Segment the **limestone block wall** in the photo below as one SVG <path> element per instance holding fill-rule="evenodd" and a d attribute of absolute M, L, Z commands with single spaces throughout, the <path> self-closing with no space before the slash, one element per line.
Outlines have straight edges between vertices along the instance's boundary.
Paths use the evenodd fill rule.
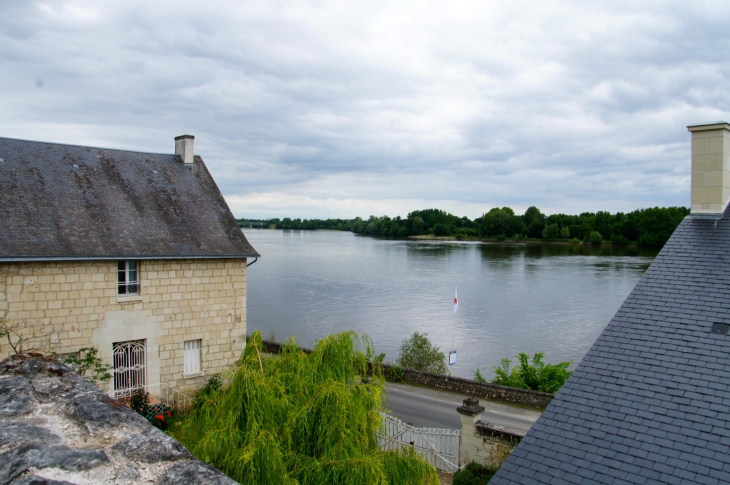
<path fill-rule="evenodd" d="M 96 347 L 102 359 L 111 365 L 113 343 L 134 340 L 145 340 L 147 352 L 147 384 L 166 383 L 183 391 L 192 392 L 202 386 L 212 374 L 226 370 L 236 361 L 245 345 L 246 333 L 246 259 L 192 259 L 188 260 L 140 260 L 140 295 L 117 296 L 117 261 L 81 261 L 0 263 L 0 314 L 9 320 L 26 319 L 42 322 L 49 326 L 58 353 L 74 352 L 83 347 Z M 184 341 L 201 339 L 201 373 L 184 375 Z M 0 359 L 10 354 L 9 346 L 0 344 Z"/>
<path fill-rule="evenodd" d="M 715 124 L 691 126 L 687 128 L 692 134 L 691 210 L 692 214 L 722 214 L 730 198 L 730 125 L 724 122 Z"/>
<path fill-rule="evenodd" d="M 461 435 L 460 464 L 464 465 L 473 461 L 488 467 L 493 468 L 500 466 L 517 446 L 526 433 L 522 431 L 481 421 L 480 416 L 485 407 L 479 406 L 479 401 L 472 398 L 464 399 L 464 404 L 457 409 L 462 424 Z"/>

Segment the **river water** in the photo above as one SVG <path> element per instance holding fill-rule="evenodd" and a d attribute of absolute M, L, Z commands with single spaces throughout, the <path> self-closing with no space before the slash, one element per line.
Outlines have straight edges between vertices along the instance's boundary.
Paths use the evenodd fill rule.
<path fill-rule="evenodd" d="M 518 352 L 545 352 L 547 362 L 580 361 L 656 255 L 656 250 L 551 244 L 497 244 L 470 242 L 379 239 L 345 232 L 244 229 L 245 235 L 262 256 L 248 271 L 248 332 L 260 329 L 265 338 L 274 332 L 277 340 L 296 335 L 300 345 L 309 346 L 326 334 L 346 330 L 368 333 L 379 352 L 386 352 L 386 361 L 395 361 L 401 342 L 415 332 L 427 333 L 432 342 L 446 352 L 451 349 L 454 289 L 458 287 L 459 304 L 456 321 L 455 342 L 458 363 L 452 368 L 454 375 L 471 378 L 473 369 L 480 368 L 487 379 L 493 376 L 492 368 L 504 357 L 514 358 Z"/>

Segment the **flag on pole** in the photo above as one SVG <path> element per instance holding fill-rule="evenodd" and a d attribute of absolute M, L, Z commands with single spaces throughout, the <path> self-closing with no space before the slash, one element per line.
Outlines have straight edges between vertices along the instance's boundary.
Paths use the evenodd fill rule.
<path fill-rule="evenodd" d="M 458 310 L 458 304 L 457 291 L 455 288 L 454 306 L 454 314 L 456 314 Z"/>

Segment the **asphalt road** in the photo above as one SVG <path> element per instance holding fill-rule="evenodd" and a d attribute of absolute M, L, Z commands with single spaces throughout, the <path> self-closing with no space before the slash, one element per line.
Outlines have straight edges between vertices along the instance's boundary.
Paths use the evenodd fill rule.
<path fill-rule="evenodd" d="M 461 429 L 461 423 L 456 409 L 467 396 L 400 384 L 387 383 L 388 395 L 383 407 L 400 420 L 418 427 L 433 427 L 438 428 Z M 541 414 L 537 411 L 529 410 L 504 404 L 485 401 L 479 402 L 486 408 L 480 420 L 520 430 L 527 431 Z"/>

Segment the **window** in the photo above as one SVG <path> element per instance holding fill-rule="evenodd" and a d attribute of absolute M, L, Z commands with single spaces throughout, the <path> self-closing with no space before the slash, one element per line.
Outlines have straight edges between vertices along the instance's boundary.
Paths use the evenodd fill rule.
<path fill-rule="evenodd" d="M 139 282 L 139 265 L 138 261 L 130 260 L 118 262 L 118 295 L 139 294 L 140 285 Z"/>
<path fill-rule="evenodd" d="M 113 361 L 114 389 L 115 397 L 129 397 L 135 389 L 144 388 L 146 384 L 146 340 L 137 340 L 135 341 L 118 342 L 113 344 Z"/>
<path fill-rule="evenodd" d="M 187 374 L 201 371 L 201 360 L 200 356 L 201 340 L 184 341 L 184 373 Z"/>

